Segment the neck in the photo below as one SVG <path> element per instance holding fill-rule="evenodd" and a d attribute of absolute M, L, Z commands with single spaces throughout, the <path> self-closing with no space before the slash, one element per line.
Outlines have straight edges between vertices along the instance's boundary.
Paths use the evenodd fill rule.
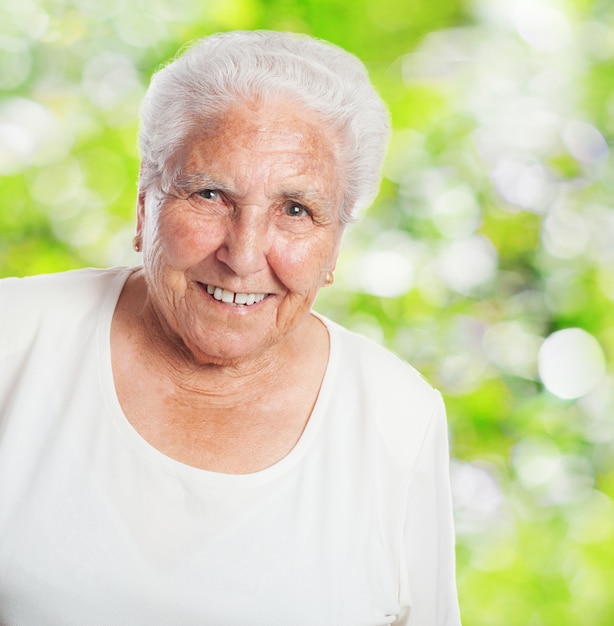
<path fill-rule="evenodd" d="M 144 305 L 146 292 L 136 280 L 126 287 L 117 305 L 112 334 L 113 373 L 118 398 L 128 420 L 143 438 L 166 455 L 194 467 L 231 473 L 245 473 L 259 470 L 282 459 L 297 442 L 312 412 L 328 362 L 328 332 L 315 316 L 308 316 L 297 332 L 290 333 L 284 340 L 256 358 L 230 364 L 197 362 L 186 347 L 169 336 L 154 311 Z"/>

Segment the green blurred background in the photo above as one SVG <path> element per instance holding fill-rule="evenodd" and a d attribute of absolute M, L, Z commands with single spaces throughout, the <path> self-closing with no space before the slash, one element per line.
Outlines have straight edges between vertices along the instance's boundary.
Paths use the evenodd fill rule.
<path fill-rule="evenodd" d="M 334 42 L 362 57 L 392 113 L 394 132 L 379 200 L 348 234 L 334 287 L 322 292 L 317 309 L 340 322 L 382 342 L 419 368 L 445 394 L 452 436 L 452 476 L 458 537 L 458 582 L 464 626 L 611 626 L 614 622 L 614 386 L 612 382 L 614 273 L 614 174 L 610 146 L 614 133 L 614 2 L 601 0 L 254 0 L 8 0 L 0 9 L 0 275 L 23 275 L 82 267 L 139 263 L 131 248 L 138 160 L 136 137 L 138 106 L 151 73 L 188 41 L 219 30 L 265 28 L 305 32 Z"/>

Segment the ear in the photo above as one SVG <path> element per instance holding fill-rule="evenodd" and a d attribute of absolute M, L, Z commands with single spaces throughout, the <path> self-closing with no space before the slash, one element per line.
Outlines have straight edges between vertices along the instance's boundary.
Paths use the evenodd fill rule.
<path fill-rule="evenodd" d="M 146 193 L 139 188 L 137 199 L 136 222 L 136 234 L 141 236 L 143 229 L 145 217 L 145 207 Z"/>
<path fill-rule="evenodd" d="M 139 169 L 138 190 L 136 212 L 136 235 L 142 235 L 145 219 L 145 215 L 146 197 L 147 193 L 143 187 L 142 183 L 144 175 L 144 173 L 148 166 L 145 160 L 141 160 Z"/>

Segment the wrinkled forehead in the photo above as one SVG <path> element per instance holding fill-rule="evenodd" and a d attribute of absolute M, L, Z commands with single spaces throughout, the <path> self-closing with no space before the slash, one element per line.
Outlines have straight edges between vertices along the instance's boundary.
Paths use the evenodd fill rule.
<path fill-rule="evenodd" d="M 313 187 L 325 186 L 331 191 L 340 187 L 338 145 L 335 134 L 311 113 L 295 106 L 284 105 L 252 107 L 236 105 L 218 117 L 201 124 L 195 123 L 192 131 L 175 153 L 171 166 L 176 176 L 202 173 L 230 179 L 239 176 L 266 177 L 270 179 L 282 179 L 288 177 L 313 178 Z"/>
<path fill-rule="evenodd" d="M 222 114 L 206 121 L 203 125 L 195 124 L 193 131 L 193 137 L 216 139 L 221 142 L 263 151 L 284 148 L 311 152 L 318 150 L 326 152 L 334 158 L 337 151 L 336 133 L 312 112 L 294 102 L 274 101 L 266 103 L 237 103 L 230 107 Z"/>

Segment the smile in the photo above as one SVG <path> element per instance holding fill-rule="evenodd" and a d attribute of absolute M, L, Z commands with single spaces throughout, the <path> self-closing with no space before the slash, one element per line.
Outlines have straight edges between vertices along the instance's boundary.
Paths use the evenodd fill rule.
<path fill-rule="evenodd" d="M 212 285 L 205 285 L 207 292 L 217 300 L 227 304 L 248 306 L 260 302 L 265 298 L 267 294 L 261 293 L 237 293 Z"/>

